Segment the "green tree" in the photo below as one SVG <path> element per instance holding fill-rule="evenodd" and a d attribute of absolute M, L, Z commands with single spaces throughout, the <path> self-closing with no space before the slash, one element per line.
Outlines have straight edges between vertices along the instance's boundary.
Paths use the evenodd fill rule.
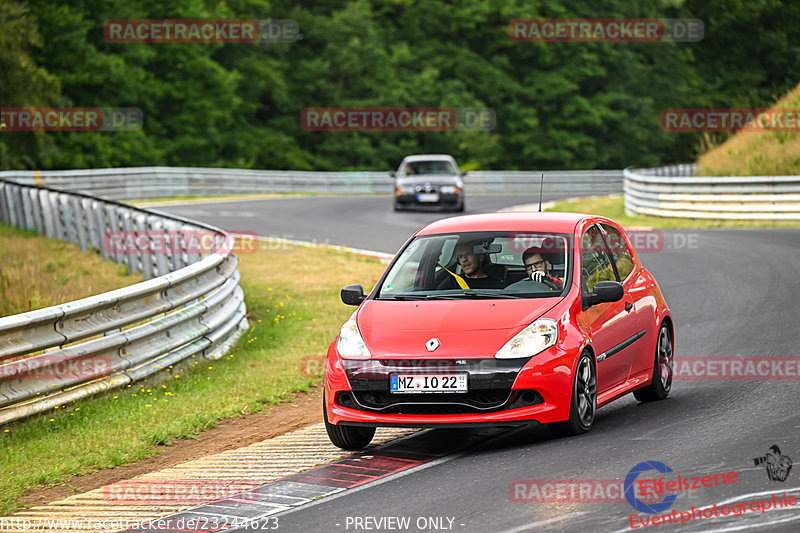
<path fill-rule="evenodd" d="M 32 58 L 32 52 L 43 45 L 35 22 L 29 14 L 26 4 L 8 0 L 0 0 L 0 109 L 34 105 L 43 106 L 58 104 L 58 80 L 35 62 Z M 48 145 L 43 134 L 31 132 L 14 132 L 0 130 L 0 170 L 30 167 L 40 164 L 42 154 L 47 152 Z"/>

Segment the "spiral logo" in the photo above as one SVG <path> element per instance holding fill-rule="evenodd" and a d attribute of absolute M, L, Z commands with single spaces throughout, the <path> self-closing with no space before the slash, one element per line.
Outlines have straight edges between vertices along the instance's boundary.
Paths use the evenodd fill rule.
<path fill-rule="evenodd" d="M 656 461 L 645 461 L 634 466 L 627 475 L 624 482 L 624 495 L 628 502 L 638 511 L 643 513 L 656 514 L 668 509 L 674 502 L 677 498 L 676 494 L 667 495 L 659 502 L 652 503 L 643 501 L 637 498 L 634 491 L 634 485 L 640 473 L 655 470 L 662 474 L 672 472 L 672 469 L 664 463 Z"/>

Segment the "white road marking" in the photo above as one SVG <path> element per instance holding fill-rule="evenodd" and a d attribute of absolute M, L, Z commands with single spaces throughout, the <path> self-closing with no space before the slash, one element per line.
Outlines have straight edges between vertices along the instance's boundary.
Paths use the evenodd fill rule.
<path fill-rule="evenodd" d="M 532 531 L 539 527 L 573 518 L 576 518 L 583 515 L 589 514 L 587 510 L 583 512 L 577 512 L 569 513 L 545 520 L 528 523 L 511 529 L 505 530 L 499 533 L 517 533 L 525 531 Z"/>

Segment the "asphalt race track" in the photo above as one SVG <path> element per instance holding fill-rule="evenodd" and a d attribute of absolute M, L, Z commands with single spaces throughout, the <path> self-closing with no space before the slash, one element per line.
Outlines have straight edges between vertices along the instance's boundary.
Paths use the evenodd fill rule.
<path fill-rule="evenodd" d="M 326 242 L 391 253 L 395 253 L 416 230 L 437 219 L 462 214 L 429 210 L 393 212 L 390 196 L 343 196 L 339 197 L 311 197 L 279 198 L 154 208 L 159 210 L 210 223 L 231 231 L 255 232 L 259 235 L 306 241 Z M 467 196 L 464 214 L 494 211 L 510 205 L 538 202 L 538 196 L 517 195 L 513 196 Z M 558 198 L 552 195 L 544 195 L 544 202 Z"/>
<path fill-rule="evenodd" d="M 791 471 L 785 481 L 770 480 L 763 465 L 755 466 L 754 459 L 767 453 L 773 444 L 794 461 L 800 460 L 800 389 L 797 380 L 676 380 L 668 400 L 642 405 L 629 396 L 600 410 L 592 431 L 578 438 L 555 439 L 543 428 L 481 430 L 482 438 L 466 440 L 467 429 L 427 430 L 405 439 L 406 448 L 450 447 L 453 453 L 419 467 L 278 515 L 281 531 L 463 531 L 467 532 L 566 531 L 629 531 L 635 510 L 617 491 L 605 493 L 612 501 L 586 501 L 566 495 L 547 501 L 520 501 L 533 493 L 518 490 L 516 480 L 538 480 L 536 487 L 544 488 L 550 480 L 622 480 L 641 461 L 659 461 L 685 478 L 736 471 L 739 479 L 735 483 L 680 492 L 672 506 L 658 515 L 676 511 L 678 524 L 638 526 L 643 531 L 800 531 L 800 505 L 763 513 L 751 506 L 740 516 L 689 519 L 681 526 L 681 512 L 713 505 L 722 506 L 792 495 L 800 500 L 800 466 Z M 800 292 L 800 229 L 768 229 L 764 230 L 664 230 L 663 250 L 639 254 L 661 285 L 676 322 L 676 365 L 700 356 L 800 356 L 796 337 Z M 310 197 L 172 206 L 162 210 L 215 224 L 226 229 L 338 244 L 393 253 L 416 228 L 450 213 L 393 213 L 389 197 Z M 468 198 L 467 212 L 489 211 L 536 200 L 530 197 L 486 196 Z M 389 517 L 408 518 L 408 528 L 395 527 L 404 524 Z"/>

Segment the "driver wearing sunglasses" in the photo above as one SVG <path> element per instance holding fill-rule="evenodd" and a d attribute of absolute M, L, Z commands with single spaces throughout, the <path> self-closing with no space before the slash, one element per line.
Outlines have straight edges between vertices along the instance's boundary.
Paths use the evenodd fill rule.
<path fill-rule="evenodd" d="M 550 281 L 556 288 L 563 289 L 563 282 L 558 278 L 550 274 L 551 263 L 548 258 L 539 253 L 539 248 L 530 248 L 523 253 L 523 262 L 525 266 L 526 273 L 533 281 L 544 282 Z"/>

